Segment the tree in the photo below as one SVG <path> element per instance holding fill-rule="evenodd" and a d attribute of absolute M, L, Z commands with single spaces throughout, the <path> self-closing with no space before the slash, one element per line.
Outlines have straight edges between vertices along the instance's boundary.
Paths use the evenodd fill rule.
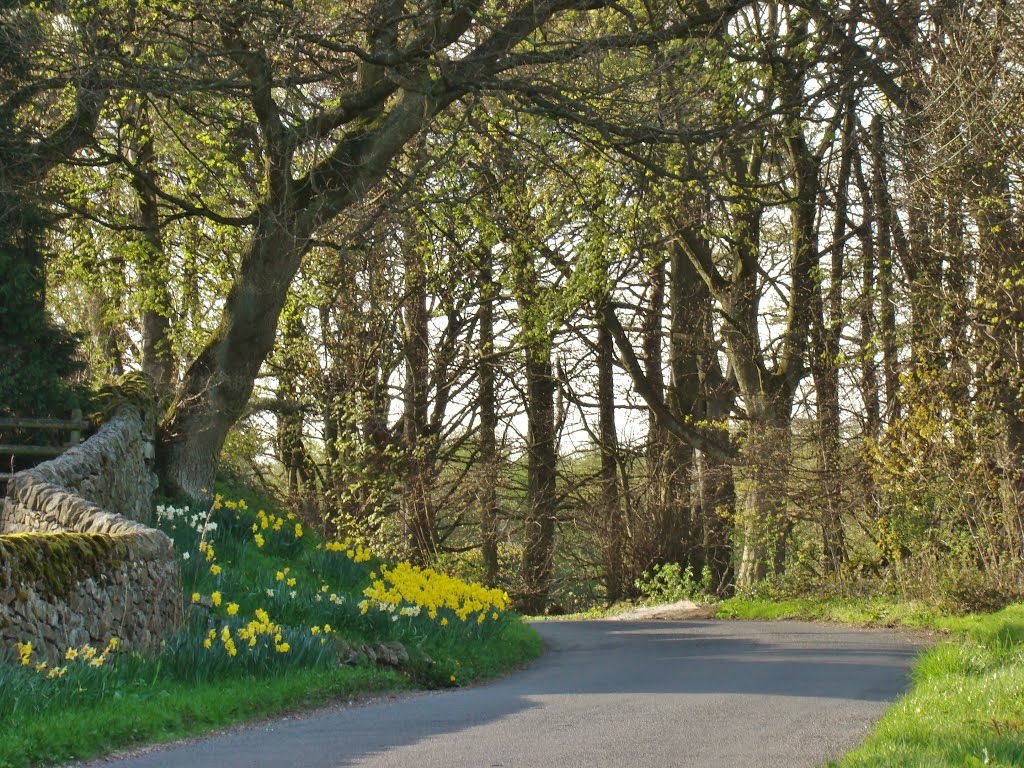
<path fill-rule="evenodd" d="M 0 348 L 0 411 L 9 413 L 65 416 L 75 398 L 66 387 L 67 378 L 77 367 L 72 358 L 78 340 L 65 330 L 53 324 L 46 312 L 46 234 L 50 223 L 42 197 L 42 184 L 52 170 L 90 142 L 108 93 L 102 75 L 114 31 L 101 26 L 97 11 L 54 4 L 8 6 L 0 11 L 4 31 L 0 37 L 0 270 L 6 276 L 0 292 L 0 326 L 4 327 Z"/>
<path fill-rule="evenodd" d="M 188 368 L 170 415 L 161 428 L 159 462 L 165 482 L 171 492 L 197 497 L 211 485 L 219 451 L 229 428 L 243 411 L 260 367 L 273 345 L 277 322 L 292 280 L 317 231 L 366 196 L 382 178 L 401 149 L 450 105 L 481 87 L 501 89 L 503 75 L 613 47 L 633 47 L 695 34 L 727 17 L 736 6 L 729 3 L 686 10 L 666 28 L 582 39 L 555 33 L 541 49 L 531 46 L 532 35 L 551 20 L 582 14 L 594 6 L 587 0 L 551 0 L 500 10 L 482 6 L 428 9 L 402 16 L 393 4 L 380 1 L 365 10 L 357 6 L 335 16 L 318 15 L 312 10 L 288 12 L 257 4 L 216 6 L 191 18 L 195 47 L 210 51 L 210 40 L 220 43 L 210 57 L 211 66 L 229 66 L 233 90 L 243 94 L 258 129 L 253 151 L 263 159 L 261 197 L 241 218 L 252 228 L 216 332 Z"/>

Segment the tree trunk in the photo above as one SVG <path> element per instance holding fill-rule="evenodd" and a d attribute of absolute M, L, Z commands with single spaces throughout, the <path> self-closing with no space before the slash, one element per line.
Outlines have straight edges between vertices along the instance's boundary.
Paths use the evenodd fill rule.
<path fill-rule="evenodd" d="M 793 222 L 789 304 L 779 360 L 774 370 L 768 371 L 758 339 L 758 242 L 755 227 L 759 227 L 760 215 L 742 211 L 737 214 L 740 251 L 728 308 L 731 319 L 727 335 L 728 348 L 749 418 L 746 451 L 749 467 L 742 556 L 736 585 L 747 588 L 768 575 L 770 567 L 780 574 L 785 564 L 787 539 L 793 523 L 786 514 L 790 457 L 792 403 L 802 376 L 815 287 L 813 274 L 818 262 L 816 216 L 819 186 L 817 162 L 807 147 L 802 128 L 785 139 L 793 167 L 794 189 L 791 211 Z"/>
<path fill-rule="evenodd" d="M 844 261 L 849 186 L 852 169 L 853 102 L 846 102 L 843 133 L 840 150 L 840 166 L 836 182 L 835 201 L 835 222 L 831 249 L 831 266 L 827 291 L 823 284 L 813 292 L 814 317 L 812 325 L 812 351 L 810 367 L 815 387 L 817 419 L 817 461 L 821 495 L 820 521 L 826 569 L 837 574 L 846 558 L 845 538 L 841 516 L 843 483 L 840 462 L 840 400 L 839 391 L 840 335 L 844 325 L 843 297 Z"/>
<path fill-rule="evenodd" d="M 173 496 L 194 499 L 206 499 L 211 492 L 221 449 L 230 429 L 244 411 L 263 361 L 274 347 L 277 325 L 290 285 L 308 245 L 308 237 L 293 230 L 288 210 L 273 211 L 264 206 L 254 237 L 242 259 L 237 276 L 226 299 L 220 322 L 210 341 L 188 369 L 175 406 L 160 429 L 158 440 L 158 467 L 166 490 Z"/>
<path fill-rule="evenodd" d="M 401 511 L 413 560 L 420 565 L 427 565 L 435 557 L 437 546 L 437 531 L 430 491 L 432 468 L 429 428 L 429 325 L 426 276 L 421 254 L 414 244 L 407 242 L 405 246 L 405 288 L 403 330 L 405 368 L 403 434 L 405 461 L 401 489 Z"/>
<path fill-rule="evenodd" d="M 656 564 L 672 562 L 687 564 L 689 532 L 688 466 L 687 455 L 692 455 L 692 448 L 682 445 L 661 423 L 652 409 L 649 415 L 647 457 L 647 503 L 652 526 L 635 549 L 639 557 L 638 567 L 645 570 Z M 665 402 L 663 331 L 667 280 L 665 260 L 659 257 L 650 267 L 650 298 L 641 333 L 645 375 L 650 383 L 653 397 Z M 669 410 L 678 417 L 673 402 L 668 402 Z"/>
<path fill-rule="evenodd" d="M 887 165 L 885 146 L 884 124 L 881 117 L 876 116 L 871 123 L 872 196 L 875 207 L 877 246 L 875 250 L 878 266 L 879 331 L 882 350 L 882 361 L 886 408 L 886 423 L 891 426 L 900 418 L 899 394 L 900 390 L 899 374 L 900 370 L 896 324 L 896 299 L 894 291 L 893 254 L 893 240 L 894 212 L 888 190 Z"/>
<path fill-rule="evenodd" d="M 786 553 L 786 539 L 789 523 L 786 513 L 786 498 L 788 494 L 788 468 L 790 464 L 790 414 L 789 405 L 759 394 L 743 395 L 749 418 L 745 455 L 749 469 L 744 506 L 743 547 L 737 579 L 737 586 L 749 587 L 766 578 L 771 568 L 776 574 L 781 573 Z"/>
<path fill-rule="evenodd" d="M 614 348 L 611 334 L 604 324 L 598 322 L 597 358 L 598 410 L 601 463 L 600 473 L 601 483 L 601 507 L 604 524 L 603 550 L 604 576 L 607 603 L 611 604 L 621 599 L 624 593 L 624 571 L 625 529 L 619 494 L 617 453 L 618 447 L 615 417 L 615 403 L 613 374 Z"/>
<path fill-rule="evenodd" d="M 544 610 L 551 581 L 554 538 L 557 508 L 556 481 L 556 462 L 557 458 L 554 397 L 555 385 L 547 344 L 534 344 L 527 347 L 525 366 L 527 386 L 527 400 L 528 514 L 526 522 L 523 567 L 524 587 L 523 612 L 537 614 Z"/>
<path fill-rule="evenodd" d="M 496 440 L 497 422 L 496 401 L 494 319 L 495 286 L 493 280 L 490 248 L 484 248 L 482 256 L 482 262 L 478 272 L 478 288 L 480 299 L 479 389 L 480 426 L 479 439 L 480 465 L 477 495 L 481 534 L 481 552 L 484 565 L 485 583 L 493 587 L 498 583 L 499 575 L 497 524 L 497 463 Z"/>
<path fill-rule="evenodd" d="M 677 245 L 671 249 L 671 275 L 670 292 L 671 329 L 669 355 L 671 382 L 669 405 L 675 417 L 682 422 L 692 421 L 697 415 L 701 392 L 700 356 L 707 352 L 705 333 L 709 327 L 712 304 L 710 292 L 681 247 Z M 695 452 L 694 447 L 671 434 L 669 438 L 671 446 L 673 500 L 679 528 L 681 556 L 677 561 L 699 573 L 708 559 L 703 546 L 704 523 L 699 514 L 701 508 L 694 504 Z M 702 217 L 684 223 L 690 237 L 699 237 Z"/>
<path fill-rule="evenodd" d="M 315 496 L 314 477 L 312 462 L 306 450 L 303 438 L 303 415 L 301 409 L 294 407 L 299 401 L 298 380 L 302 365 L 302 352 L 299 348 L 306 336 L 305 328 L 297 309 L 287 312 L 283 325 L 282 341 L 280 351 L 280 369 L 278 375 L 277 397 L 283 407 L 276 413 L 278 455 L 286 474 L 289 498 L 294 507 L 299 508 L 305 499 Z"/>
<path fill-rule="evenodd" d="M 880 391 L 878 374 L 876 334 L 877 330 L 876 249 L 876 238 L 873 228 L 879 227 L 877 209 L 873 193 L 863 169 L 862 157 L 858 151 L 854 168 L 863 206 L 863 218 L 859 236 L 862 251 L 861 288 L 859 303 L 859 323 L 860 387 L 864 408 L 864 435 L 868 440 L 877 441 L 881 427 Z"/>

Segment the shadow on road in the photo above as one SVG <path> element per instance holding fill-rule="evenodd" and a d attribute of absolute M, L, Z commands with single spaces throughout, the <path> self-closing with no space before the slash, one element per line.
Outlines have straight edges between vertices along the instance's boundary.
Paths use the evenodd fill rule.
<path fill-rule="evenodd" d="M 655 742 L 684 717 L 694 745 L 704 731 L 721 728 L 723 717 L 731 718 L 730 731 L 747 727 L 768 745 L 760 751 L 770 757 L 771 749 L 785 749 L 809 724 L 826 738 L 831 726 L 841 737 L 849 728 L 846 712 L 863 719 L 875 716 L 905 688 L 907 671 L 920 648 L 913 640 L 889 633 L 859 631 L 809 624 L 703 621 L 669 622 L 543 622 L 536 625 L 549 649 L 536 663 L 500 681 L 451 692 L 436 692 L 360 707 L 324 711 L 304 718 L 254 727 L 212 739 L 115 764 L 138 767 L 218 765 L 222 768 L 278 766 L 418 765 L 424 768 L 447 765 L 443 745 L 458 742 L 464 751 L 457 765 L 505 765 L 487 756 L 516 750 L 525 741 L 551 755 L 550 765 L 574 764 L 573 759 L 590 751 L 616 765 L 615 750 L 624 748 L 619 731 Z M 581 733 L 591 733 L 581 747 L 559 759 L 556 753 Z M 418 745 L 414 764 L 409 748 Z M 730 754 L 719 743 L 716 754 Z M 767 736 L 767 728 L 777 728 L 778 734 Z"/>

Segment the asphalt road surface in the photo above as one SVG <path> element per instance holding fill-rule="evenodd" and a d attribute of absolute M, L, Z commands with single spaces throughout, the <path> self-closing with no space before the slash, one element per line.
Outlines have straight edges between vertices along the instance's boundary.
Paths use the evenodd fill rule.
<path fill-rule="evenodd" d="M 107 764 L 137 768 L 327 768 L 333 766 L 436 768 L 619 768 L 819 766 L 856 745 L 887 706 L 906 686 L 909 667 L 920 647 L 911 638 L 894 634 L 810 624 L 727 621 L 567 621 L 536 624 L 549 649 L 540 660 L 500 681 L 465 689 L 412 695 L 361 706 L 325 710 Z"/>

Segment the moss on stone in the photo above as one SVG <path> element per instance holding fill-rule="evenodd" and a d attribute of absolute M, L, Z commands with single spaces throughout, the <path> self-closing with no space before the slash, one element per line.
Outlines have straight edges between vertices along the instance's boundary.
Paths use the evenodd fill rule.
<path fill-rule="evenodd" d="M 129 548 L 126 542 L 105 534 L 61 533 L 23 533 L 0 536 L 0 565 L 10 565 L 10 572 L 0 567 L 0 587 L 23 588 L 30 585 L 45 598 L 62 597 L 70 593 L 77 583 L 117 570 L 129 558 Z"/>

